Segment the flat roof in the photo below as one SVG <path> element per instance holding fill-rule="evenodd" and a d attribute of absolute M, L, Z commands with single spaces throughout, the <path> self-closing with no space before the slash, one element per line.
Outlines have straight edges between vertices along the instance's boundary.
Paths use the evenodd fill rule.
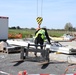
<path fill-rule="evenodd" d="M 6 19 L 10 18 L 8 17 L 0 16 L 0 18 Z"/>

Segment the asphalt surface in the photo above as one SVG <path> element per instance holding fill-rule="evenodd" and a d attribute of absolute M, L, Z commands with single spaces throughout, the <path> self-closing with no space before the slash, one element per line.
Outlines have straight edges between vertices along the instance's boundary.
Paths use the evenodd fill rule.
<path fill-rule="evenodd" d="M 20 53 L 9 53 L 11 54 L 4 53 L 0 53 L 0 75 L 8 75 L 6 74 L 18 75 L 19 71 L 23 71 L 26 70 L 28 74 L 39 74 L 44 73 L 48 74 L 46 73 L 51 74 L 66 74 L 64 73 L 68 74 L 72 74 L 76 73 L 76 65 L 75 64 L 71 65 L 70 66 L 69 61 L 72 62 L 73 62 L 72 59 L 76 60 L 76 55 L 72 55 L 62 54 L 51 53 L 50 56 L 50 63 L 48 64 L 43 65 L 39 65 L 39 62 L 33 61 L 29 61 L 25 60 L 24 62 L 13 62 L 13 61 L 21 59 L 20 58 Z M 62 44 L 67 45 L 71 45 L 75 46 L 76 45 L 76 41 L 72 41 L 74 42 L 69 43 L 71 42 L 62 42 Z"/>

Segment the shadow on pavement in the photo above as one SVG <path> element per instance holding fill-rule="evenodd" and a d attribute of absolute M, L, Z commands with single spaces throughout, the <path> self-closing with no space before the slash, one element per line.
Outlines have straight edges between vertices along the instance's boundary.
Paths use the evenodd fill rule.
<path fill-rule="evenodd" d="M 41 69 L 45 69 L 49 64 L 50 63 L 42 65 Z"/>
<path fill-rule="evenodd" d="M 41 69 L 44 69 L 48 67 L 50 63 L 51 64 L 63 64 L 68 62 L 61 62 L 53 61 L 55 62 L 50 62 L 42 65 Z"/>
<path fill-rule="evenodd" d="M 17 66 L 24 62 L 25 61 L 17 61 L 19 62 L 15 62 L 17 63 L 12 66 Z"/>

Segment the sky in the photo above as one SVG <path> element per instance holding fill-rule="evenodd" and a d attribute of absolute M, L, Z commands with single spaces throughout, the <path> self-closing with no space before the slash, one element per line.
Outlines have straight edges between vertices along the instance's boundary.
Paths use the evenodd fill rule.
<path fill-rule="evenodd" d="M 9 18 L 9 22 L 8 20 L 9 24 L 8 22 L 9 25 L 7 26 L 11 27 L 16 26 L 14 27 L 19 26 L 22 28 L 30 28 L 34 27 L 32 28 L 37 28 L 38 26 L 38 24 L 36 20 L 37 17 L 42 17 L 43 19 L 41 26 L 41 27 L 46 26 L 46 28 L 53 29 L 63 29 L 65 25 L 65 24 L 70 22 L 74 28 L 75 26 L 76 28 L 76 0 L 0 0 L 0 16 L 10 17 Z"/>

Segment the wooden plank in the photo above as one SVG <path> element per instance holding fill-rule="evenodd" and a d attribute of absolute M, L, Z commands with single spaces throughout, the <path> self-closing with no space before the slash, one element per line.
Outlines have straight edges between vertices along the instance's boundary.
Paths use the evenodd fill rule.
<path fill-rule="evenodd" d="M 22 59 L 18 60 L 12 61 L 12 63 L 17 62 L 23 62 L 25 60 Z"/>
<path fill-rule="evenodd" d="M 39 62 L 38 65 L 42 65 L 49 64 L 49 62 L 47 61 L 42 61 L 44 62 Z"/>

